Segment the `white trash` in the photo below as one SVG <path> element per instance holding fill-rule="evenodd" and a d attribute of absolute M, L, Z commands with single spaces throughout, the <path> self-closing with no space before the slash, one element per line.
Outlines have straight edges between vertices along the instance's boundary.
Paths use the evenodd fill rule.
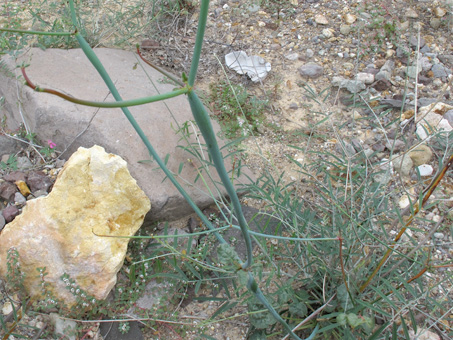
<path fill-rule="evenodd" d="M 253 56 L 249 57 L 244 51 L 236 51 L 225 55 L 225 62 L 227 67 L 235 71 L 240 74 L 246 74 L 250 77 L 253 82 L 257 82 L 264 79 L 271 70 L 271 64 L 265 61 L 262 57 L 258 56 Z"/>

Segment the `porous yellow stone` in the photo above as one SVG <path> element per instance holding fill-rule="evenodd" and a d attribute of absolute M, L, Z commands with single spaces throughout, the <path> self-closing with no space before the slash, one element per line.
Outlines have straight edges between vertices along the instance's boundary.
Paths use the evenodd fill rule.
<path fill-rule="evenodd" d="M 24 286 L 32 297 L 41 298 L 41 281 L 36 268 L 46 267 L 48 274 L 45 279 L 55 297 L 63 300 L 70 306 L 75 303 L 75 298 L 67 289 L 60 277 L 66 272 L 84 291 L 98 299 L 105 299 L 116 282 L 116 275 L 123 263 L 126 253 L 129 239 L 103 236 L 133 236 L 142 224 L 146 213 L 150 210 L 150 201 L 130 175 L 125 161 L 118 156 L 106 153 L 102 147 L 94 146 L 90 149 L 80 148 L 73 154 L 59 174 L 52 190 L 48 196 L 29 201 L 22 213 L 12 222 L 6 225 L 0 234 L 0 277 L 6 278 L 6 258 L 8 249 L 15 247 L 19 254 L 20 267 L 25 275 Z"/>

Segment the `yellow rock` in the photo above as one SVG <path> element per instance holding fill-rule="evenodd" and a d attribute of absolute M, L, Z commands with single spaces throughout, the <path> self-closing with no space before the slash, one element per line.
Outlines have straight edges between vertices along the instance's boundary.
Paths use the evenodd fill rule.
<path fill-rule="evenodd" d="M 31 192 L 29 188 L 25 182 L 21 180 L 19 180 L 15 182 L 15 183 L 21 194 L 25 197 L 26 197 L 31 194 Z"/>
<path fill-rule="evenodd" d="M 21 269 L 25 276 L 24 286 L 32 297 L 40 298 L 41 281 L 37 274 L 37 267 L 46 267 L 48 275 L 44 278 L 49 284 L 49 288 L 56 297 L 65 301 L 68 306 L 74 305 L 76 299 L 66 288 L 60 277 L 66 273 L 87 293 L 98 299 L 105 299 L 116 282 L 116 275 L 123 263 L 126 253 L 129 239 L 100 236 L 132 236 L 142 225 L 145 215 L 150 209 L 150 203 L 148 198 L 130 175 L 125 161 L 118 156 L 106 153 L 102 147 L 96 146 L 89 149 L 81 148 L 73 154 L 59 174 L 52 190 L 48 196 L 29 201 L 22 213 L 12 222 L 6 225 L 0 234 L 0 277 L 5 278 L 7 274 L 6 265 L 6 255 L 9 248 L 15 247 L 19 253 Z"/>

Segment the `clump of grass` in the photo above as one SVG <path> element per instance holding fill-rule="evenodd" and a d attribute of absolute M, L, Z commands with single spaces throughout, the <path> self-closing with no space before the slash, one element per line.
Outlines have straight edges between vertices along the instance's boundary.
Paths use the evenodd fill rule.
<path fill-rule="evenodd" d="M 242 136 L 249 136 L 254 133 L 258 132 L 259 127 L 264 124 L 265 119 L 264 112 L 269 100 L 263 100 L 259 99 L 255 96 L 249 94 L 244 86 L 239 84 L 232 84 L 226 81 L 222 81 L 218 83 L 211 84 L 209 100 L 215 116 L 221 125 L 226 137 L 231 138 Z"/>

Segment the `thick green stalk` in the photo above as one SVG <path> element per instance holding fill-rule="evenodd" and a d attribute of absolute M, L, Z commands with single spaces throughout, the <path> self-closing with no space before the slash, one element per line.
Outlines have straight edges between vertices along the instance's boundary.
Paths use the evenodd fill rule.
<path fill-rule="evenodd" d="M 248 226 L 243 214 L 241 206 L 235 189 L 225 168 L 223 157 L 218 145 L 216 137 L 208 114 L 204 106 L 194 91 L 188 92 L 188 97 L 192 112 L 196 122 L 205 140 L 209 154 L 210 154 L 216 168 L 218 174 L 231 200 L 246 245 L 247 255 L 246 262 L 241 265 L 244 270 L 252 264 L 252 247 L 250 235 L 248 231 Z"/>
<path fill-rule="evenodd" d="M 211 230 L 216 230 L 211 223 L 194 202 L 184 189 L 177 181 L 170 170 L 166 166 L 166 165 L 156 152 L 143 131 L 127 107 L 123 107 L 122 110 L 126 117 L 142 140 L 151 155 L 165 174 L 200 218 L 205 225 Z M 123 101 L 113 82 L 102 64 L 94 52 L 84 38 L 77 32 L 76 37 L 84 53 L 91 62 L 103 79 L 116 101 Z M 75 13 L 73 0 L 69 0 L 72 20 L 75 26 L 77 23 Z M 217 231 L 214 234 L 220 243 L 227 243 Z"/>
<path fill-rule="evenodd" d="M 191 65 L 188 81 L 189 86 L 193 86 L 196 78 L 198 66 L 201 54 L 202 47 L 205 29 L 207 20 L 209 5 L 209 0 L 201 0 L 201 6 L 199 15 L 199 19 L 195 44 Z"/>

